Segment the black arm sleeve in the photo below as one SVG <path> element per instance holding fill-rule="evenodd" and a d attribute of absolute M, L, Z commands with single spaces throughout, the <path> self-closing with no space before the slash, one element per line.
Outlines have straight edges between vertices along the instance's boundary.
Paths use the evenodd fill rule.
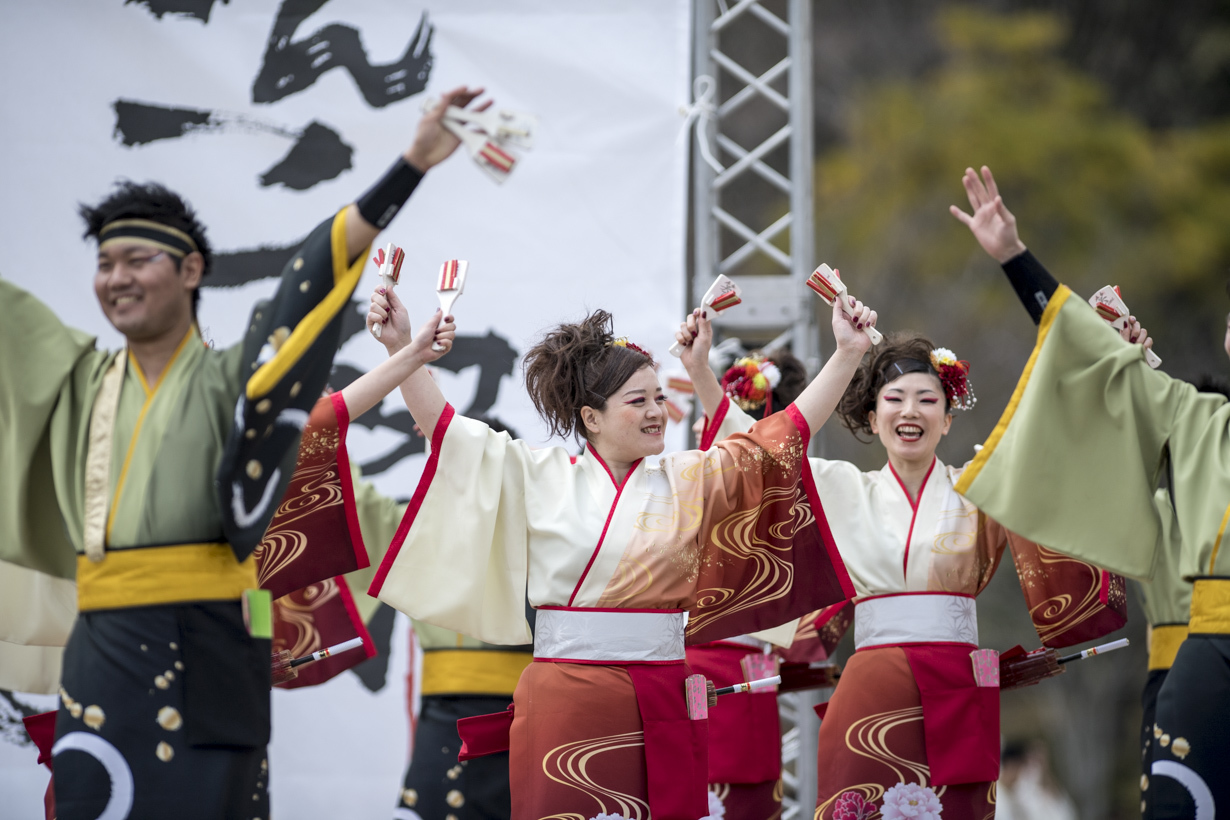
<path fill-rule="evenodd" d="M 1058 282 L 1028 250 L 1027 250 L 1004 263 L 1002 267 L 1020 299 L 1036 325 L 1040 323 L 1044 311 L 1050 298 L 1058 288 Z"/>

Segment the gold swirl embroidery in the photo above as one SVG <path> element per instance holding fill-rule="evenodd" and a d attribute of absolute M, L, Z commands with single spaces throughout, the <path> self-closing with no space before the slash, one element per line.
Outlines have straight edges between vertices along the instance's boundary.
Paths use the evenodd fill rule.
<path fill-rule="evenodd" d="M 604 787 L 587 771 L 592 759 L 607 752 L 644 746 L 643 731 L 636 731 L 563 744 L 549 751 L 543 758 L 542 769 L 546 776 L 557 783 L 577 789 L 593 799 L 598 806 L 597 810 L 586 815 L 558 814 L 542 820 L 584 820 L 597 814 L 616 813 L 629 820 L 650 820 L 649 803 L 636 797 Z"/>
<path fill-rule="evenodd" d="M 307 544 L 307 537 L 301 532 L 293 530 L 276 531 L 268 531 L 256 550 L 258 573 L 258 582 L 263 588 L 269 579 L 296 560 L 305 551 Z"/>
<path fill-rule="evenodd" d="M 1030 613 L 1043 643 L 1075 627 L 1098 614 L 1100 602 L 1101 572 L 1098 568 L 1088 563 L 1053 551 L 1038 545 L 1037 552 L 1038 558 L 1043 566 L 1038 574 L 1046 577 L 1046 565 L 1075 564 L 1089 574 L 1089 585 L 1080 595 L 1080 600 L 1074 604 L 1074 596 L 1067 593 L 1054 595 L 1031 608 Z M 1111 588 L 1113 593 L 1117 584 L 1113 582 Z"/>
<path fill-rule="evenodd" d="M 330 578 L 307 587 L 295 594 L 278 598 L 277 607 L 279 620 L 294 629 L 295 635 L 293 643 L 280 636 L 275 641 L 275 649 L 287 648 L 295 658 L 324 648 L 323 638 L 316 626 L 315 611 L 340 594 L 336 579 Z"/>
<path fill-rule="evenodd" d="M 792 587 L 794 571 L 793 564 L 773 552 L 789 552 L 795 535 L 810 517 L 808 505 L 800 503 L 798 486 L 766 488 L 760 505 L 754 509 L 736 512 L 714 526 L 711 541 L 718 550 L 750 565 L 738 591 L 705 589 L 698 591 L 697 604 L 688 622 L 687 633 L 692 635 L 717 618 L 743 611 L 786 596 Z M 789 504 L 789 515 L 772 529 L 776 543 L 771 543 L 755 535 L 756 525 L 771 507 L 784 503 Z M 715 592 L 723 593 L 717 604 L 710 604 Z"/>

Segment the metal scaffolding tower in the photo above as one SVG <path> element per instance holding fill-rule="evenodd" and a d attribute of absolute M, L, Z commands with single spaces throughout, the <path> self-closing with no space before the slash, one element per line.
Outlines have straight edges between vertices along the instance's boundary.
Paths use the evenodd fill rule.
<path fill-rule="evenodd" d="M 774 340 L 789 341 L 793 352 L 815 373 L 820 366 L 819 303 L 804 284 L 814 268 L 812 81 L 810 0 L 699 0 L 694 4 L 694 91 L 701 97 L 708 88 L 714 99 L 697 101 L 704 111 L 696 125 L 705 150 L 693 150 L 691 219 L 694 235 L 688 291 L 695 306 L 717 273 L 729 274 L 744 290 L 744 305 L 724 315 L 715 327 L 721 336 L 739 335 L 749 348 Z M 812 708 L 829 693 L 813 691 L 784 695 L 778 699 L 783 725 L 783 820 L 810 818 L 814 810 L 818 721 Z"/>

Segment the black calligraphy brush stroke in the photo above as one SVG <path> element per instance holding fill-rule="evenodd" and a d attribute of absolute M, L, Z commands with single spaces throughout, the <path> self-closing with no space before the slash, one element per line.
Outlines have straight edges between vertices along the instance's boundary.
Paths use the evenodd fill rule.
<path fill-rule="evenodd" d="M 261 69 L 253 84 L 251 97 L 256 104 L 273 103 L 309 88 L 324 72 L 340 67 L 349 72 L 366 102 L 374 108 L 381 108 L 419 93 L 426 87 L 433 61 L 430 45 L 434 30 L 423 13 L 403 55 L 394 63 L 371 65 L 357 29 L 337 23 L 326 26 L 305 39 L 292 41 L 295 31 L 304 21 L 325 4 L 328 0 L 283 0 L 273 25 Z"/>
<path fill-rule="evenodd" d="M 260 184 L 264 187 L 280 184 L 295 190 L 306 190 L 322 182 L 333 179 L 352 168 L 353 147 L 345 143 L 338 133 L 317 121 L 311 121 L 284 158 L 260 177 Z"/>
<path fill-rule="evenodd" d="M 258 280 L 280 276 L 284 267 L 302 243 L 302 239 L 285 246 L 263 246 L 256 249 L 217 253 L 214 257 L 213 268 L 207 279 L 207 287 L 236 287 Z"/>
<path fill-rule="evenodd" d="M 349 669 L 359 678 L 363 686 L 370 692 L 378 692 L 386 686 L 391 648 L 391 640 L 396 612 L 392 607 L 381 602 L 367 624 L 368 630 L 374 643 L 377 654 Z M 351 590 L 355 592 L 366 593 L 366 590 Z"/>
<path fill-rule="evenodd" d="M 216 0 L 125 0 L 125 5 L 136 4 L 146 6 L 153 15 L 160 20 L 166 14 L 188 17 L 194 17 L 207 24 Z M 228 4 L 230 0 L 220 0 L 224 4 Z"/>
<path fill-rule="evenodd" d="M 152 105 L 131 100 L 117 99 L 112 105 L 117 117 L 113 137 L 120 139 L 123 144 L 130 146 L 147 144 L 157 140 L 178 138 L 193 130 L 208 126 L 211 116 L 210 111 Z"/>

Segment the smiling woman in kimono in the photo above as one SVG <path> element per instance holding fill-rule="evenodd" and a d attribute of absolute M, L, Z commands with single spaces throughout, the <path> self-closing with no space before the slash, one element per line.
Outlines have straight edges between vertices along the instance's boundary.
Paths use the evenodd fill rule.
<path fill-rule="evenodd" d="M 820 727 L 817 819 L 858 820 L 898 805 L 943 812 L 944 820 L 980 820 L 993 815 L 999 756 L 998 676 L 979 678 L 970 657 L 978 642 L 975 598 L 988 584 L 1007 544 L 1012 547 L 1035 626 L 1046 645 L 1063 646 L 1100 636 L 1125 623 L 1123 581 L 1020 539 L 989 519 L 953 489 L 962 469 L 943 465 L 934 452 L 951 427 L 953 409 L 970 409 L 975 400 L 967 379 L 968 364 L 920 336 L 901 334 L 882 342 L 858 371 L 838 410 L 850 431 L 880 438 L 889 462 L 879 471 L 863 472 L 849 462 L 810 458 L 810 471 L 855 590 L 855 654 L 848 662 Z M 714 378 L 698 371 L 692 378 L 709 418 L 701 446 L 751 427 L 751 419 L 724 395 Z"/>
<path fill-rule="evenodd" d="M 853 321 L 836 311 L 832 322 L 838 348 L 823 370 L 786 411 L 709 450 L 681 452 L 648 462 L 663 450 L 664 397 L 648 353 L 611 335 L 611 315 L 601 311 L 553 330 L 525 356 L 527 390 L 553 433 L 585 439 L 585 450 L 574 458 L 562 447 L 535 449 L 454 413 L 427 372 L 415 372 L 400 386 L 407 405 L 431 443 L 431 457 L 370 592 L 413 617 L 493 643 L 522 644 L 534 639 L 536 661 L 523 673 L 502 729 L 508 735 L 514 819 L 613 817 L 662 820 L 693 820 L 706 814 L 705 720 L 690 720 L 685 697 L 684 645 L 773 627 L 845 597 L 850 589 L 815 495 L 800 483 L 808 438 L 830 416 L 867 346 L 859 327 L 874 322 L 874 312 L 855 304 Z M 408 333 L 404 308 L 393 294 L 375 293 L 368 322 L 385 322 L 381 342 L 396 350 Z M 532 637 L 525 616 L 526 600 L 538 611 Z"/>

